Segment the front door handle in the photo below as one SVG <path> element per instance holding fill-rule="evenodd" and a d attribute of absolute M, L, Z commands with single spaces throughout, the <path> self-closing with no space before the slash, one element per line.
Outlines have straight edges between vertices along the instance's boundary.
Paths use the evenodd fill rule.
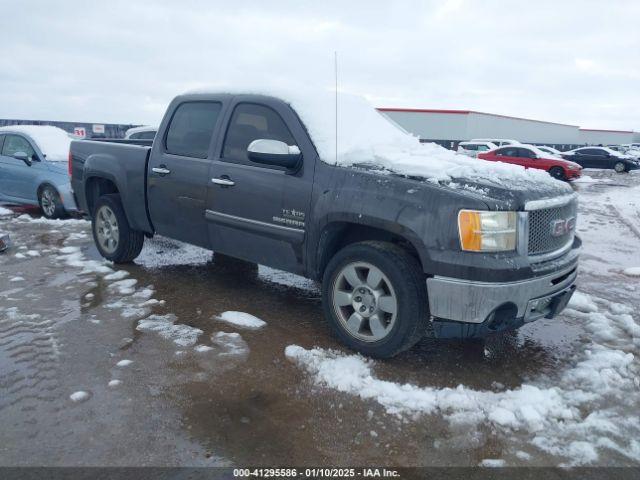
<path fill-rule="evenodd" d="M 172 172 L 168 169 L 167 169 L 165 165 L 161 165 L 158 167 L 153 167 L 152 170 L 153 172 L 158 174 L 162 176 L 170 174 Z"/>
<path fill-rule="evenodd" d="M 212 183 L 223 186 L 234 186 L 235 182 L 226 177 L 222 176 L 224 177 L 217 178 L 213 178 L 211 179 Z"/>

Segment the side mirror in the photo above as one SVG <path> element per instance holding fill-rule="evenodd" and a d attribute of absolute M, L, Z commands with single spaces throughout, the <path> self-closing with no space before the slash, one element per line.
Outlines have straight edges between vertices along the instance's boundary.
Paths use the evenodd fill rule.
<path fill-rule="evenodd" d="M 13 154 L 13 158 L 18 159 L 16 160 L 21 160 L 30 167 L 32 164 L 32 162 L 28 155 L 24 152 L 20 151 Z"/>
<path fill-rule="evenodd" d="M 297 167 L 302 157 L 301 151 L 296 145 L 290 146 L 281 141 L 268 139 L 256 139 L 250 143 L 247 150 L 248 158 L 253 162 L 267 165 L 278 166 L 290 169 Z"/>

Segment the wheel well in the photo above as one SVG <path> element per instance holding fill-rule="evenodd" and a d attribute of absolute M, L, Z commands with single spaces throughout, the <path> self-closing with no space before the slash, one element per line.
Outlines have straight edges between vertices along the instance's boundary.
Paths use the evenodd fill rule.
<path fill-rule="evenodd" d="M 413 244 L 403 236 L 384 229 L 359 224 L 343 222 L 329 224 L 323 231 L 320 237 L 318 248 L 318 261 L 317 268 L 318 278 L 321 278 L 327 265 L 333 256 L 340 250 L 351 244 L 359 242 L 372 240 L 389 242 L 399 246 L 416 258 L 422 267 L 421 259 L 417 250 Z"/>
<path fill-rule="evenodd" d="M 37 190 L 37 194 L 38 200 L 43 189 L 47 186 L 49 186 L 53 188 L 56 192 L 58 191 L 56 187 L 50 183 L 46 182 L 44 182 L 38 186 Z"/>
<path fill-rule="evenodd" d="M 89 215 L 93 214 L 94 206 L 102 195 L 114 193 L 119 193 L 116 185 L 111 180 L 99 177 L 92 177 L 87 180 L 85 188 L 85 192 L 87 203 L 87 207 Z"/>

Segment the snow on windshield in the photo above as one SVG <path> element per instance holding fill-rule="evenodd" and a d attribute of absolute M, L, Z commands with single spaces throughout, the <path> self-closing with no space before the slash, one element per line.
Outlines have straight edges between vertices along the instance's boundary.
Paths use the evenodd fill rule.
<path fill-rule="evenodd" d="M 366 164 L 379 167 L 398 174 L 424 178 L 434 183 L 449 182 L 453 179 L 466 179 L 474 181 L 483 181 L 501 185 L 506 184 L 515 189 L 558 188 L 560 184 L 545 172 L 536 170 L 526 170 L 520 166 L 481 160 L 457 154 L 434 143 L 421 143 L 418 138 L 404 131 L 383 116 L 362 97 L 341 92 L 337 99 L 337 143 L 336 138 L 336 97 L 334 91 L 318 89 L 312 91 L 253 88 L 242 89 L 237 85 L 230 89 L 219 88 L 193 91 L 188 93 L 227 93 L 268 95 L 282 99 L 291 105 L 305 125 L 323 161 L 330 164 L 345 166 Z"/>
<path fill-rule="evenodd" d="M 71 139 L 65 131 L 57 127 L 50 126 L 30 125 L 12 125 L 14 126 L 0 127 L 0 132 L 7 132 L 9 131 L 22 133 L 29 136 L 37 145 L 48 161 L 67 161 Z"/>

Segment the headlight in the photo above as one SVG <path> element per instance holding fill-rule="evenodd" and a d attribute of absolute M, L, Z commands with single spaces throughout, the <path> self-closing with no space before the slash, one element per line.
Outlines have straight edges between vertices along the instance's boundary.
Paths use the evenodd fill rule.
<path fill-rule="evenodd" d="M 458 223 L 461 248 L 466 251 L 485 252 L 512 251 L 516 249 L 517 241 L 517 214 L 515 212 L 460 210 L 458 217 Z"/>

